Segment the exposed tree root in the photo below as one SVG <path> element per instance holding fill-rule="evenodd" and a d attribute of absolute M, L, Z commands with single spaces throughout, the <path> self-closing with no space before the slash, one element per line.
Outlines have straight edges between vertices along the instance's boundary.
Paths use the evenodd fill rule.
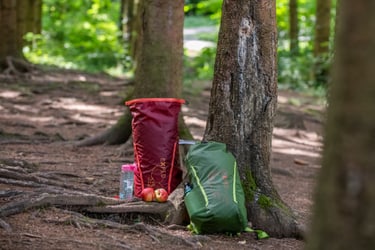
<path fill-rule="evenodd" d="M 3 168 L 9 169 L 12 167 L 19 167 L 15 170 L 20 171 L 18 170 L 23 171 L 32 172 L 36 170 L 38 166 L 36 164 L 27 162 L 27 161 L 15 159 L 11 159 L 3 158 L 1 159 L 0 160 L 0 166 Z"/>
<path fill-rule="evenodd" d="M 37 69 L 38 68 L 34 65 L 28 62 L 24 59 L 20 58 L 16 58 L 11 56 L 7 56 L 6 59 L 7 68 L 4 70 L 4 74 L 8 75 L 12 75 L 21 76 L 27 73 L 29 73 Z"/>
<path fill-rule="evenodd" d="M 251 209 L 252 213 L 249 219 L 250 219 L 255 227 L 259 227 L 267 232 L 270 236 L 278 238 L 293 237 L 293 238 L 302 239 L 305 237 L 305 230 L 304 225 L 301 225 L 297 220 L 294 214 L 292 209 L 287 206 L 282 200 L 278 200 L 274 199 L 271 203 L 267 205 L 265 204 L 261 205 L 257 203 L 251 203 Z"/>
<path fill-rule="evenodd" d="M 114 126 L 92 137 L 87 138 L 77 142 L 75 145 L 81 147 L 98 145 L 102 144 L 107 145 L 113 145 L 125 143 L 128 141 L 131 136 L 132 132 L 131 121 L 132 123 L 132 117 L 130 111 L 127 109 Z M 194 139 L 184 121 L 181 113 L 180 112 L 179 122 L 178 127 L 179 125 L 179 132 L 180 138 L 189 139 Z M 125 99 L 131 99 L 131 94 Z"/>
<path fill-rule="evenodd" d="M 18 186 L 23 187 L 30 187 L 37 188 L 45 186 L 45 185 L 37 183 L 30 181 L 22 181 L 11 179 L 4 178 L 0 178 L 0 183 L 5 184 Z"/>
<path fill-rule="evenodd" d="M 26 192 L 15 190 L 4 190 L 0 191 L 0 198 L 7 198 L 17 196 L 25 193 Z"/>
<path fill-rule="evenodd" d="M 22 173 L 18 171 L 12 171 L 4 168 L 0 168 L 0 182 L 10 184 L 24 186 L 39 187 L 48 185 L 51 186 L 55 186 L 72 189 L 73 190 L 80 190 L 80 188 L 76 187 L 73 185 L 60 181 L 52 180 L 37 176 L 36 174 L 30 173 Z"/>
<path fill-rule="evenodd" d="M 74 225 L 79 228 L 83 227 L 87 227 L 91 229 L 96 228 L 108 228 L 117 229 L 128 232 L 133 233 L 141 232 L 145 233 L 154 241 L 159 242 L 162 240 L 169 240 L 174 242 L 178 241 L 183 244 L 194 248 L 198 247 L 197 240 L 186 239 L 181 237 L 177 235 L 172 234 L 155 226 L 143 223 L 138 223 L 130 225 L 122 224 L 108 220 L 98 219 L 89 218 L 79 213 L 70 211 L 63 212 L 69 215 L 59 220 L 54 220 L 46 219 L 45 221 L 52 223 L 61 224 L 66 224 L 68 223 Z"/>
<path fill-rule="evenodd" d="M 174 202 L 169 201 L 164 203 L 148 202 L 139 201 L 135 200 L 131 202 L 122 202 L 116 199 L 90 194 L 86 194 L 82 192 L 72 191 L 64 189 L 40 189 L 33 192 L 25 193 L 22 199 L 13 200 L 0 207 L 0 217 L 4 217 L 15 214 L 21 213 L 27 210 L 42 207 L 56 206 L 57 207 L 66 207 L 83 212 L 102 214 L 120 214 L 133 213 L 154 214 L 163 220 L 171 224 L 175 224 L 182 223 L 182 219 L 177 219 L 184 215 L 181 209 L 174 207 Z"/>
<path fill-rule="evenodd" d="M 118 153 L 116 154 L 118 158 L 119 157 L 129 157 L 134 158 L 133 140 L 131 136 L 125 143 L 120 146 L 117 150 Z"/>
<path fill-rule="evenodd" d="M 137 213 L 156 214 L 160 215 L 162 218 L 165 217 L 168 210 L 171 205 L 169 202 L 162 203 L 152 202 L 134 201 L 132 202 L 113 205 L 88 207 L 85 211 L 95 213 L 129 213 L 133 212 Z"/>
<path fill-rule="evenodd" d="M 23 161 L 15 161 L 4 159 L 0 161 L 0 183 L 4 183 L 17 186 L 28 187 L 32 187 L 32 189 L 19 191 L 15 189 L 0 191 L 0 199 L 8 201 L 0 207 L 0 227 L 11 233 L 12 228 L 4 219 L 8 216 L 13 215 L 35 209 L 51 207 L 70 215 L 60 220 L 49 220 L 46 222 L 55 223 L 66 223 L 67 221 L 78 228 L 87 227 L 91 228 L 104 227 L 136 232 L 144 232 L 155 241 L 160 241 L 169 240 L 175 242 L 179 242 L 189 247 L 197 248 L 197 240 L 192 241 L 179 236 L 175 236 L 168 232 L 150 225 L 140 223 L 133 225 L 121 224 L 111 220 L 97 218 L 108 218 L 116 220 L 122 215 L 130 216 L 142 214 L 151 219 L 154 214 L 158 219 L 159 225 L 167 224 L 180 225 L 186 222 L 187 213 L 183 205 L 183 190 L 180 186 L 169 196 L 169 200 L 165 203 L 149 202 L 143 202 L 136 198 L 131 201 L 120 201 L 117 199 L 91 194 L 87 194 L 87 190 L 81 191 L 73 185 L 67 185 L 60 176 L 67 176 L 63 173 L 51 173 L 45 176 L 37 171 L 37 166 Z M 122 242 L 116 242 L 115 245 L 120 244 L 126 248 L 126 244 Z M 88 218 L 82 214 L 91 216 L 96 218 Z"/>
<path fill-rule="evenodd" d="M 158 214 L 166 217 L 167 213 L 171 210 L 172 202 L 160 203 L 147 203 L 142 201 L 125 203 L 120 204 L 118 200 L 110 198 L 93 195 L 89 195 L 81 193 L 67 194 L 51 194 L 43 193 L 30 198 L 30 195 L 22 200 L 10 202 L 0 207 L 0 217 L 4 218 L 11 215 L 23 212 L 27 210 L 43 207 L 47 207 L 52 206 L 81 211 L 100 214 L 105 214 L 114 213 L 118 214 L 135 212 L 138 213 L 146 213 Z M 59 209 L 58 210 L 69 215 L 59 219 L 45 219 L 46 222 L 60 224 L 70 224 L 80 229 L 84 227 L 91 228 L 112 228 L 134 233 L 139 232 L 144 232 L 154 241 L 158 242 L 168 240 L 175 242 L 177 241 L 183 244 L 194 248 L 198 247 L 197 240 L 186 239 L 177 235 L 173 235 L 167 231 L 151 225 L 142 223 L 132 224 L 134 225 L 121 224 L 110 220 L 89 218 L 78 212 Z M 0 226 L 10 232 L 11 228 L 6 222 L 0 219 Z"/>
<path fill-rule="evenodd" d="M 4 229 L 4 230 L 8 232 L 12 232 L 12 229 L 10 225 L 0 218 L 0 227 Z"/>
<path fill-rule="evenodd" d="M 113 145 L 125 143 L 129 138 L 132 132 L 131 129 L 131 122 L 132 118 L 130 113 L 127 109 L 122 117 L 118 120 L 116 124 L 107 130 L 92 137 L 87 138 L 77 142 L 75 145 L 79 147 L 99 145 L 101 144 L 108 145 Z"/>
<path fill-rule="evenodd" d="M 89 206 L 110 205 L 119 203 L 119 201 L 115 199 L 106 197 L 81 193 L 71 194 L 52 194 L 42 193 L 32 197 L 26 197 L 25 199 L 13 201 L 6 204 L 0 207 L 0 217 L 4 217 L 15 214 L 21 213 L 29 209 L 41 207 L 57 206 L 76 207 Z"/>
<path fill-rule="evenodd" d="M 84 241 L 70 238 L 54 237 L 32 234 L 28 233 L 24 233 L 20 236 L 28 238 L 26 242 L 33 241 L 40 241 L 46 243 L 59 243 L 59 245 L 64 246 L 74 243 L 74 244 L 84 248 L 94 249 L 98 248 L 98 243 L 96 242 Z M 99 246 L 100 249 L 133 249 L 123 241 L 118 239 L 113 239 L 110 241 L 101 242 Z M 22 237 L 19 241 L 19 242 L 23 242 Z M 105 235 L 102 232 L 101 236 Z M 109 237 L 111 236 L 106 235 Z"/>

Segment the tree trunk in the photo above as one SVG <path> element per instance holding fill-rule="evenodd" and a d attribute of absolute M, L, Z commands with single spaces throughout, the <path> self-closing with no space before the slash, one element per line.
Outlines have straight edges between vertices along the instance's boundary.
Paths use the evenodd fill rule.
<path fill-rule="evenodd" d="M 271 236 L 282 237 L 299 236 L 296 220 L 291 210 L 281 199 L 272 182 L 270 170 L 270 160 L 273 119 L 276 111 L 277 99 L 277 66 L 276 62 L 277 38 L 275 11 L 275 0 L 256 1 L 237 0 L 239 1 L 223 1 L 222 18 L 219 36 L 215 66 L 215 70 L 207 123 L 204 139 L 227 143 L 229 149 L 236 157 L 243 186 L 245 192 L 248 217 L 255 227 L 267 231 Z"/>
<path fill-rule="evenodd" d="M 146 0 L 141 1 L 140 10 L 142 17 L 141 24 L 141 28 L 138 35 L 138 45 L 140 48 L 137 55 L 137 65 L 135 75 L 136 85 L 134 91 L 134 98 L 143 97 L 174 97 L 178 98 L 181 96 L 182 80 L 183 37 L 184 4 L 183 0 Z"/>
<path fill-rule="evenodd" d="M 375 173 L 374 168 L 375 156 L 374 152 L 375 144 L 375 118 L 372 114 L 375 106 L 374 94 L 375 90 L 375 76 L 374 72 L 375 64 L 375 32 L 368 32 L 375 29 L 375 1 L 361 0 L 354 2 L 347 0 L 341 0 L 338 33 L 336 39 L 336 53 L 333 71 L 333 80 L 331 88 L 330 101 L 324 146 L 323 161 L 318 183 L 315 201 L 314 215 L 312 219 L 312 228 L 307 249 L 375 249 Z"/>
<path fill-rule="evenodd" d="M 298 34 L 299 36 L 298 17 L 298 0 L 289 0 L 289 15 L 290 37 L 290 51 L 292 56 L 298 55 L 299 51 L 299 41 Z"/>
<path fill-rule="evenodd" d="M 25 44 L 23 37 L 27 32 L 39 33 L 41 29 L 41 0 L 5 0 L 0 2 L 0 70 L 5 70 L 6 73 L 14 73 L 14 74 L 31 71 L 32 67 L 25 59 L 22 50 Z"/>
<path fill-rule="evenodd" d="M 16 9 L 17 13 L 17 28 L 20 34 L 19 44 L 18 47 L 22 48 L 25 44 L 23 37 L 29 32 L 36 34 L 40 34 L 41 30 L 42 0 L 24 0 L 22 1 L 18 0 Z"/>
<path fill-rule="evenodd" d="M 22 57 L 22 47 L 20 47 L 20 43 L 21 37 L 17 25 L 17 13 L 16 9 L 18 1 L 14 0 L 4 0 L 0 2 L 0 38 L 1 36 L 0 43 L 0 69 L 5 69 L 7 66 L 6 57 L 10 56 L 18 58 Z"/>
<path fill-rule="evenodd" d="M 41 32 L 42 7 L 42 1 L 40 0 L 25 0 L 23 1 L 17 1 L 17 20 L 20 32 L 21 32 L 22 36 L 26 34 L 27 32 L 31 32 L 35 34 L 40 34 Z"/>
<path fill-rule="evenodd" d="M 121 40 L 125 45 L 126 49 L 133 58 L 132 50 L 133 52 L 132 44 L 133 46 L 133 33 L 135 28 L 136 10 L 136 4 L 135 0 L 121 0 L 120 19 L 120 26 L 119 24 L 122 39 Z"/>
<path fill-rule="evenodd" d="M 316 15 L 315 35 L 314 44 L 314 52 L 315 62 L 314 69 L 315 81 L 317 85 L 326 85 L 328 80 L 329 72 L 329 66 L 327 62 L 329 55 L 330 28 L 331 16 L 331 0 L 317 0 Z"/>
<path fill-rule="evenodd" d="M 134 89 L 127 99 L 154 97 L 167 97 L 180 98 L 182 89 L 183 38 L 184 0 L 142 0 L 139 4 L 138 14 L 140 26 L 137 36 L 137 52 L 136 59 L 135 84 Z M 131 116 L 128 109 L 126 109 L 124 116 L 111 128 L 98 136 L 79 142 L 77 146 L 82 146 L 93 145 L 102 143 L 111 144 L 119 144 L 127 141 L 131 133 Z M 186 129 L 181 115 L 179 121 L 180 133 L 191 135 Z"/>

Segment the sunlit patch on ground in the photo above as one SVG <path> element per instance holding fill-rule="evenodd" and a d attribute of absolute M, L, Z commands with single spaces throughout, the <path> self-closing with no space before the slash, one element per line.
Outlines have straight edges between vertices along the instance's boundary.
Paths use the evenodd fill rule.
<path fill-rule="evenodd" d="M 17 91 L 7 90 L 2 90 L 4 91 L 0 91 L 0 97 L 5 98 L 16 98 L 20 96 L 21 94 L 21 93 Z"/>
<path fill-rule="evenodd" d="M 319 158 L 322 146 L 322 137 L 314 132 L 303 131 L 299 131 L 292 129 L 274 128 L 273 132 L 274 136 L 272 142 L 272 147 L 274 152 L 293 155 L 301 155 L 313 157 Z"/>

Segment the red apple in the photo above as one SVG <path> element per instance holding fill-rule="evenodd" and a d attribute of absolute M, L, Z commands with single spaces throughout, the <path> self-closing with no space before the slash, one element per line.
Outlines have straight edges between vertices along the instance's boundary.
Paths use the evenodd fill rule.
<path fill-rule="evenodd" d="M 168 198 L 168 192 L 163 188 L 159 188 L 154 191 L 155 196 L 155 200 L 158 202 L 166 202 Z"/>
<path fill-rule="evenodd" d="M 149 202 L 154 200 L 154 189 L 150 187 L 146 187 L 148 188 L 144 188 L 141 193 L 142 200 L 145 201 Z"/>

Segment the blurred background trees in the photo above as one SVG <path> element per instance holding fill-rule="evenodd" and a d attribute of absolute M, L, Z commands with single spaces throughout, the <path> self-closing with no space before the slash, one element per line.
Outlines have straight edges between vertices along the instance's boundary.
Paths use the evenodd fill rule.
<path fill-rule="evenodd" d="M 85 70 L 94 72 L 103 71 L 107 71 L 125 63 L 125 58 L 124 49 L 119 38 L 120 31 L 118 26 L 120 15 L 120 1 L 100 0 L 67 1 L 57 0 L 43 0 L 42 11 L 42 34 L 27 33 L 25 39 L 31 43 L 24 48 L 25 55 L 31 62 L 56 66 L 65 68 Z"/>
<path fill-rule="evenodd" d="M 91 0 L 75 1 L 53 0 L 29 0 L 27 1 L 9 1 L 31 5 L 21 9 L 16 13 L 20 13 L 14 20 L 30 20 L 26 14 L 35 13 L 36 19 L 28 23 L 33 25 L 29 27 L 24 26 L 19 34 L 25 39 L 22 45 L 21 55 L 25 55 L 26 59 L 33 63 L 92 72 L 104 72 L 116 75 L 133 76 L 134 62 L 137 44 L 136 20 L 138 0 Z M 300 90 L 315 90 L 325 89 L 329 80 L 328 74 L 333 54 L 333 44 L 336 4 L 337 0 L 328 1 L 288 0 L 277 0 L 276 5 L 278 36 L 278 75 L 279 87 Z M 207 42 L 196 51 L 192 51 L 185 46 L 184 65 L 184 84 L 189 85 L 196 81 L 212 80 L 213 74 L 213 68 L 216 52 L 216 45 L 221 12 L 222 0 L 185 0 L 185 28 L 201 30 L 194 35 L 196 40 Z M 1 13 L 5 10 L 4 5 L 7 1 L 2 1 Z M 35 6 L 41 6 L 39 15 Z M 34 11 L 25 12 L 25 8 Z"/>

